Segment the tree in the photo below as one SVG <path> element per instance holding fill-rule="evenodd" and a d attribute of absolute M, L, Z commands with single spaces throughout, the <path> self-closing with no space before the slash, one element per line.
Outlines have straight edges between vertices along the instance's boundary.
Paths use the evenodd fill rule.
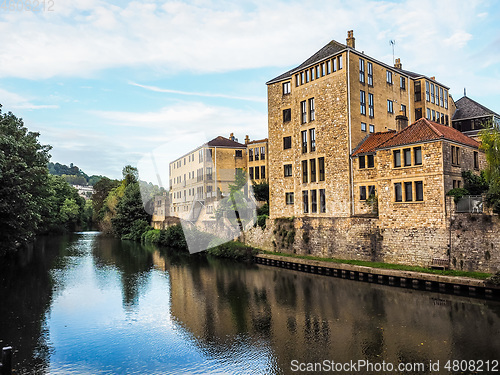
<path fill-rule="evenodd" d="M 19 244 L 26 243 L 35 235 L 42 220 L 42 212 L 45 199 L 50 195 L 47 187 L 48 173 L 47 164 L 50 157 L 49 151 L 52 148 L 48 145 L 41 145 L 38 141 L 39 133 L 31 132 L 25 127 L 23 121 L 15 116 L 10 112 L 6 114 L 0 111 L 0 243 L 0 253 L 14 248 Z"/>
<path fill-rule="evenodd" d="M 500 213 L 500 133 L 497 127 L 490 125 L 490 127 L 482 131 L 480 135 L 481 139 L 481 149 L 485 151 L 485 155 L 487 163 L 487 166 L 485 170 L 485 178 L 488 184 L 488 190 L 486 194 L 486 202 L 488 206 L 492 207 L 495 213 Z"/>
<path fill-rule="evenodd" d="M 126 186 L 124 194 L 117 205 L 116 210 L 116 214 L 111 220 L 113 231 L 121 237 L 131 233 L 134 223 L 138 220 L 148 221 L 148 215 L 143 206 L 139 183 L 135 182 Z"/>
<path fill-rule="evenodd" d="M 104 214 L 102 211 L 106 199 L 111 191 L 116 188 L 120 185 L 120 181 L 116 180 L 112 180 L 106 177 L 104 177 L 97 182 L 94 186 L 94 191 L 92 196 L 93 214 L 93 221 L 97 222 L 103 219 L 102 215 Z"/>
<path fill-rule="evenodd" d="M 258 201 L 264 201 L 268 203 L 269 203 L 269 184 L 267 181 L 263 181 L 259 183 L 253 183 L 253 190 L 255 198 Z"/>

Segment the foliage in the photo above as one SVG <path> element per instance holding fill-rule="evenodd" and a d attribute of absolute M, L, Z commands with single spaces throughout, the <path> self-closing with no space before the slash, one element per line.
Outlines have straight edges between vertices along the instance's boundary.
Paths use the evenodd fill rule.
<path fill-rule="evenodd" d="M 124 240 L 126 240 L 141 241 L 144 235 L 150 231 L 151 229 L 147 221 L 141 219 L 133 222 L 131 227 L 129 231 L 124 235 L 121 238 Z M 153 241 L 148 241 L 151 242 Z"/>
<path fill-rule="evenodd" d="M 89 185 L 93 186 L 100 180 L 105 176 L 92 175 L 90 177 L 78 167 L 72 164 L 71 162 L 70 166 L 58 163 L 49 162 L 47 165 L 50 174 L 57 176 L 63 176 L 67 182 L 73 185 Z"/>
<path fill-rule="evenodd" d="M 485 172 L 483 171 L 478 175 L 469 170 L 461 172 L 464 179 L 464 188 L 468 191 L 470 195 L 480 195 L 488 190 L 488 184 L 485 177 Z"/>
<path fill-rule="evenodd" d="M 48 176 L 47 164 L 50 157 L 49 152 L 51 147 L 47 145 L 41 145 L 38 141 L 39 133 L 29 132 L 22 120 L 10 113 L 4 113 L 0 112 L 0 244 L 0 252 L 13 248 L 17 244 L 26 243 L 36 234 L 43 219 L 42 215 L 44 208 L 44 203 L 50 192 L 47 186 Z"/>
<path fill-rule="evenodd" d="M 121 183 L 117 180 L 112 180 L 106 177 L 104 177 L 97 182 L 94 186 L 94 191 L 92 196 L 93 212 L 93 218 L 94 222 L 102 221 L 105 211 L 103 209 L 106 200 L 109 194 L 113 189 L 117 188 Z"/>
<path fill-rule="evenodd" d="M 269 184 L 267 181 L 263 181 L 259 183 L 253 183 L 253 188 L 254 196 L 257 201 L 263 201 L 267 202 L 268 205 L 269 201 Z"/>
<path fill-rule="evenodd" d="M 131 230 L 135 221 L 140 220 L 148 221 L 148 215 L 144 209 L 141 196 L 140 189 L 138 182 L 130 182 L 133 179 L 128 179 L 125 176 L 124 182 L 129 181 L 129 184 L 125 186 L 123 195 L 116 205 L 116 214 L 111 219 L 112 228 L 114 233 L 121 237 L 130 233 Z"/>
<path fill-rule="evenodd" d="M 488 278 L 487 281 L 492 284 L 496 286 L 500 286 L 500 270 L 493 275 Z"/>
<path fill-rule="evenodd" d="M 378 212 L 378 199 L 377 195 L 373 194 L 370 194 L 367 198 L 365 202 L 365 206 L 366 205 L 370 208 L 372 213 L 377 214 Z"/>
<path fill-rule="evenodd" d="M 207 254 L 212 256 L 237 260 L 250 260 L 258 253 L 258 249 L 251 247 L 240 242 L 232 241 L 234 242 L 227 242 L 217 246 L 208 249 Z"/>
<path fill-rule="evenodd" d="M 463 188 L 455 188 L 448 191 L 446 195 L 455 197 L 454 198 L 454 201 L 457 202 L 464 196 L 466 195 L 470 195 L 469 191 L 467 189 Z"/>
<path fill-rule="evenodd" d="M 127 186 L 133 183 L 137 183 L 139 178 L 138 171 L 138 169 L 130 165 L 126 165 L 122 170 L 123 182 L 124 180 L 125 186 Z"/>
<path fill-rule="evenodd" d="M 269 207 L 268 202 L 261 207 L 257 209 L 257 215 L 269 215 Z"/>
<path fill-rule="evenodd" d="M 485 153 L 487 164 L 484 175 L 489 187 L 486 196 L 486 204 L 491 207 L 495 213 L 500 213 L 500 133 L 498 129 L 490 124 L 490 127 L 480 132 L 481 142 L 481 148 Z"/>
<path fill-rule="evenodd" d="M 258 215 L 257 218 L 256 225 L 257 225 L 263 229 L 267 228 L 266 227 L 266 221 L 269 217 L 270 216 L 263 214 L 265 215 Z"/>

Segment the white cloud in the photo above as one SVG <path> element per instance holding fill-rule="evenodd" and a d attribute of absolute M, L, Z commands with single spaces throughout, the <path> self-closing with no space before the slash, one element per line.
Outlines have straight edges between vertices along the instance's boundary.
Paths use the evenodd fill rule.
<path fill-rule="evenodd" d="M 16 93 L 11 92 L 0 88 L 0 102 L 2 105 L 4 111 L 10 111 L 16 109 L 25 109 L 29 110 L 44 109 L 56 109 L 60 107 L 58 105 L 48 104 L 36 104 L 32 103 L 32 100 L 26 98 Z"/>

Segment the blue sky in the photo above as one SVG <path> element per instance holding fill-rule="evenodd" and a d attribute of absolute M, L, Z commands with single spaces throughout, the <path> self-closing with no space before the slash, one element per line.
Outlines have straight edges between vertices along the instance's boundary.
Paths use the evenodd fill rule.
<path fill-rule="evenodd" d="M 46 11 L 10 10 L 0 7 L 0 101 L 3 111 L 10 111 L 23 118 L 28 128 L 41 133 L 40 142 L 53 145 L 52 161 L 77 165 L 87 173 L 119 178 L 122 167 L 128 164 L 139 166 L 141 178 L 158 183 L 153 164 L 166 183 L 169 161 L 217 135 L 228 136 L 232 131 L 242 142 L 246 133 L 253 139 L 267 137 L 267 94 L 265 82 L 300 63 L 333 39 L 345 43 L 347 30 L 354 30 L 356 48 L 383 62 L 392 63 L 391 39 L 396 40 L 395 57 L 400 57 L 404 68 L 430 76 L 447 85 L 456 101 L 467 87 L 467 95 L 500 114 L 500 2 L 493 0 L 321 1 L 310 0 L 294 1 L 226 1 L 222 0 L 156 1 L 46 0 Z"/>

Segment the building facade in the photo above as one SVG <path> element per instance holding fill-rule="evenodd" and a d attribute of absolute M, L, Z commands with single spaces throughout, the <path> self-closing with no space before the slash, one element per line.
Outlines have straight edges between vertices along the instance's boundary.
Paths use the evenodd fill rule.
<path fill-rule="evenodd" d="M 267 181 L 268 165 L 268 140 L 267 138 L 259 140 L 250 141 L 246 135 L 245 143 L 247 147 L 247 165 L 248 177 L 250 181 L 257 183 Z"/>
<path fill-rule="evenodd" d="M 484 129 L 486 127 L 494 125 L 498 128 L 500 128 L 500 115 L 489 109 L 477 102 L 466 96 L 465 96 L 456 101 L 456 110 L 452 119 L 452 126 L 463 133 L 472 137 L 477 138 L 480 130 Z"/>
<path fill-rule="evenodd" d="M 371 133 L 401 130 L 397 117 L 401 113 L 411 123 L 423 117 L 445 124 L 449 123 L 455 108 L 446 86 L 423 75 L 403 70 L 400 60 L 396 60 L 395 66 L 387 65 L 356 50 L 353 33 L 349 30 L 346 45 L 332 41 L 300 65 L 268 82 L 269 172 L 271 218 L 296 216 L 347 217 L 354 215 L 354 192 L 351 153 L 364 138 Z"/>

